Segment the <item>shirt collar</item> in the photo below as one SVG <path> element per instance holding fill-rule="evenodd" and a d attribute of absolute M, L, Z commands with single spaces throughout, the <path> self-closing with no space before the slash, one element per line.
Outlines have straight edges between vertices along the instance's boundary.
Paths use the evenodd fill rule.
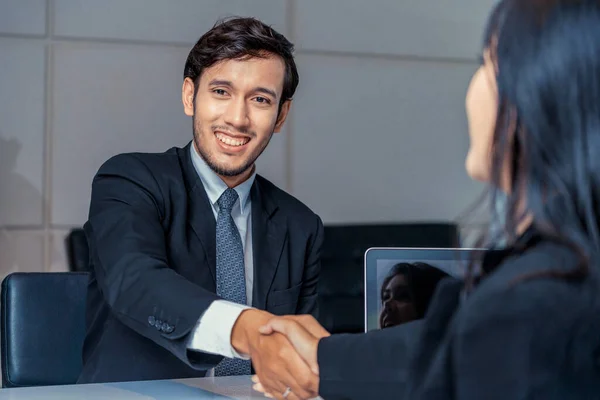
<path fill-rule="evenodd" d="M 192 143 L 190 147 L 191 156 L 194 167 L 201 180 L 212 206 L 216 208 L 218 199 L 228 187 L 225 183 L 207 164 L 201 156 L 197 152 L 193 143 Z M 243 215 L 247 212 L 250 201 L 250 191 L 256 177 L 256 173 L 254 170 L 249 178 L 234 188 L 239 197 L 241 214 Z"/>

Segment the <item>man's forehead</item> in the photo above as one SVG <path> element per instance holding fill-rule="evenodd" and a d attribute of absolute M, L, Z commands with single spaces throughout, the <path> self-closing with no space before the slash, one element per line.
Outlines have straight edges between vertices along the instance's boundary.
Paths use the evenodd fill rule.
<path fill-rule="evenodd" d="M 260 57 L 250 57 L 239 59 L 229 59 L 221 61 L 208 68 L 203 72 L 202 77 L 207 83 L 214 80 L 230 82 L 232 86 L 256 85 L 258 84 L 262 86 L 268 85 L 274 90 L 281 94 L 285 72 L 285 63 L 280 57 L 272 55 L 264 58 Z"/>

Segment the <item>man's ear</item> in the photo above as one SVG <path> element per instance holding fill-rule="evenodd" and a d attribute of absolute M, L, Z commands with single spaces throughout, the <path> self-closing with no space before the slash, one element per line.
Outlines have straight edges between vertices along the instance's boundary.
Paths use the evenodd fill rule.
<path fill-rule="evenodd" d="M 280 132 L 287 118 L 289 111 L 291 107 L 292 100 L 286 100 L 282 105 L 277 120 L 274 130 L 275 134 L 276 133 Z"/>
<path fill-rule="evenodd" d="M 184 109 L 184 113 L 188 116 L 194 116 L 194 105 L 195 87 L 194 83 L 191 78 L 187 77 L 184 80 L 182 87 L 182 101 Z"/>

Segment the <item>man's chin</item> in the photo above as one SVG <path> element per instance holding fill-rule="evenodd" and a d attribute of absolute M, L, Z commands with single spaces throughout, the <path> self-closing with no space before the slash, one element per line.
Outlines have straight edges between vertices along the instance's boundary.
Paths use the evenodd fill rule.
<path fill-rule="evenodd" d="M 218 175 L 231 178 L 238 177 L 243 175 L 247 172 L 247 168 L 246 170 L 238 171 L 240 170 L 230 170 L 232 171 L 225 170 L 221 170 L 218 172 Z"/>
<path fill-rule="evenodd" d="M 245 152 L 238 154 L 229 154 L 221 149 L 217 149 L 213 148 L 211 152 L 198 146 L 199 150 L 198 152 L 213 172 L 222 177 L 234 178 L 248 173 L 249 170 L 253 167 L 255 159 L 252 152 L 245 151 Z"/>
<path fill-rule="evenodd" d="M 210 168 L 217 174 L 221 176 L 228 177 L 237 177 L 246 174 L 252 168 L 252 164 L 249 165 L 243 164 L 239 166 L 235 166 L 219 164 L 209 164 Z"/>

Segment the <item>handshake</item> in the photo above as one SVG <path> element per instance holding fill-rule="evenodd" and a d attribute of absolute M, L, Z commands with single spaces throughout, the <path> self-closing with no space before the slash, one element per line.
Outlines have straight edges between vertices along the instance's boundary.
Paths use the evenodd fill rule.
<path fill-rule="evenodd" d="M 257 375 L 253 377 L 254 389 L 272 398 L 293 400 L 300 399 L 309 399 L 318 397 L 319 381 L 319 372 L 317 360 L 317 351 L 319 340 L 330 335 L 312 316 L 308 315 L 277 317 L 267 312 L 255 309 L 250 309 L 242 312 L 232 329 L 231 342 L 232 346 L 238 353 L 249 355 Z"/>

